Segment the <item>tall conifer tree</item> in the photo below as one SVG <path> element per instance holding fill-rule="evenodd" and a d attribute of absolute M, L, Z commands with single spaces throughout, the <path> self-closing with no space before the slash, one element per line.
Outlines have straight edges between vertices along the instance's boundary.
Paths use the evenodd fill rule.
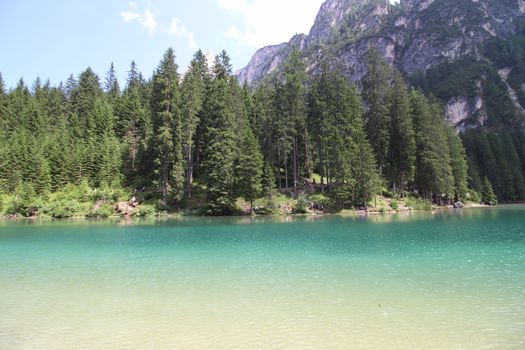
<path fill-rule="evenodd" d="M 176 201 L 180 201 L 183 193 L 184 170 L 182 151 L 182 142 L 183 138 L 180 105 L 179 76 L 177 71 L 178 67 L 175 61 L 174 51 L 170 48 L 166 52 L 155 73 L 153 80 L 153 85 L 152 108 L 154 112 L 154 136 L 155 164 L 160 186 L 162 191 L 162 200 L 163 204 L 167 204 L 170 197 Z"/>

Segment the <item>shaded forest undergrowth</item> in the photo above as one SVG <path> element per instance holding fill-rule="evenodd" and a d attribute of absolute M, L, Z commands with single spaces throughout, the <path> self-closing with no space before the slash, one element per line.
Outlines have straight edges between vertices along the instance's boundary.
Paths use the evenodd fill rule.
<path fill-rule="evenodd" d="M 0 195 L 0 218 L 7 218 L 11 219 L 32 217 L 62 219 L 75 218 L 103 218 L 118 217 L 135 218 L 197 215 L 208 215 L 208 203 L 205 190 L 198 184 L 194 184 L 192 197 L 177 205 L 164 205 L 162 199 L 162 192 L 149 189 L 132 189 L 112 186 L 105 184 L 98 188 L 93 188 L 85 181 L 78 185 L 68 184 L 60 191 L 38 195 L 31 185 L 23 184 L 11 195 Z M 415 194 L 409 194 L 404 197 L 394 196 L 385 189 L 382 195 L 377 195 L 368 201 L 367 206 L 355 206 L 348 202 L 341 201 L 336 189 L 312 183 L 318 175 L 314 173 L 314 178 L 304 186 L 298 187 L 298 194 L 294 197 L 293 188 L 281 192 L 275 189 L 250 202 L 241 197 L 237 199 L 229 214 L 234 216 L 253 215 L 279 215 L 302 214 L 318 215 L 325 214 L 362 214 L 389 213 L 412 210 L 428 210 L 440 208 L 461 206 L 463 203 L 442 202 L 438 205 Z M 465 205 L 475 206 L 484 203 L 478 194 L 474 192 Z"/>

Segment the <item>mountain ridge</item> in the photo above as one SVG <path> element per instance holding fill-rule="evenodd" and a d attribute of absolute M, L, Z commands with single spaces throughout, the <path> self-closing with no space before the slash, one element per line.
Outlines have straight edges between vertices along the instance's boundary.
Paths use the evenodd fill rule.
<path fill-rule="evenodd" d="M 262 48 L 256 52 L 249 64 L 237 73 L 240 83 L 256 87 L 269 76 L 278 75 L 284 62 L 295 46 L 300 50 L 309 74 L 317 74 L 321 62 L 329 62 L 359 86 L 361 80 L 367 71 L 367 55 L 370 48 L 375 47 L 391 66 L 397 67 L 410 82 L 413 76 L 423 74 L 441 65 L 466 59 L 474 61 L 488 61 L 484 45 L 494 38 L 504 40 L 516 36 L 525 13 L 525 0 L 505 0 L 501 1 L 477 0 L 458 1 L 446 0 L 401 0 L 401 4 L 393 5 L 386 0 L 328 0 L 322 4 L 309 33 L 296 35 L 289 42 Z M 486 77 L 481 73 L 474 78 L 477 89 L 475 94 L 459 94 L 442 98 L 449 122 L 459 129 L 486 126 L 490 117 L 487 110 Z M 515 97 L 520 91 L 513 91 L 503 75 L 499 75 L 500 85 L 506 85 L 508 97 L 513 104 L 516 113 L 520 114 L 525 106 Z M 498 70 L 510 67 L 498 67 Z"/>

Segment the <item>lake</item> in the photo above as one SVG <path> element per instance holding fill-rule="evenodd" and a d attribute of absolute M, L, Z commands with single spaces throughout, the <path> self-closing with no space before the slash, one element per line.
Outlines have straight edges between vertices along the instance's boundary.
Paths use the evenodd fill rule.
<path fill-rule="evenodd" d="M 367 348 L 410 349 L 525 349 L 525 206 L 502 206 L 495 208 L 389 215 L 364 218 L 322 217 L 238 218 L 187 218 L 152 221 L 84 221 L 0 222 L 0 349 L 334 349 Z"/>

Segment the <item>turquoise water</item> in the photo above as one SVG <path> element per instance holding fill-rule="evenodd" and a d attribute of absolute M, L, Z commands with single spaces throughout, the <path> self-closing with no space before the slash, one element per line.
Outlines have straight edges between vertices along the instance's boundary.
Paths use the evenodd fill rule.
<path fill-rule="evenodd" d="M 266 218 L 189 218 L 159 221 L 0 222 L 0 349 L 164 349 L 347 349 L 351 348 L 426 349 L 525 349 L 525 205 L 498 208 L 355 218 L 330 217 Z"/>

